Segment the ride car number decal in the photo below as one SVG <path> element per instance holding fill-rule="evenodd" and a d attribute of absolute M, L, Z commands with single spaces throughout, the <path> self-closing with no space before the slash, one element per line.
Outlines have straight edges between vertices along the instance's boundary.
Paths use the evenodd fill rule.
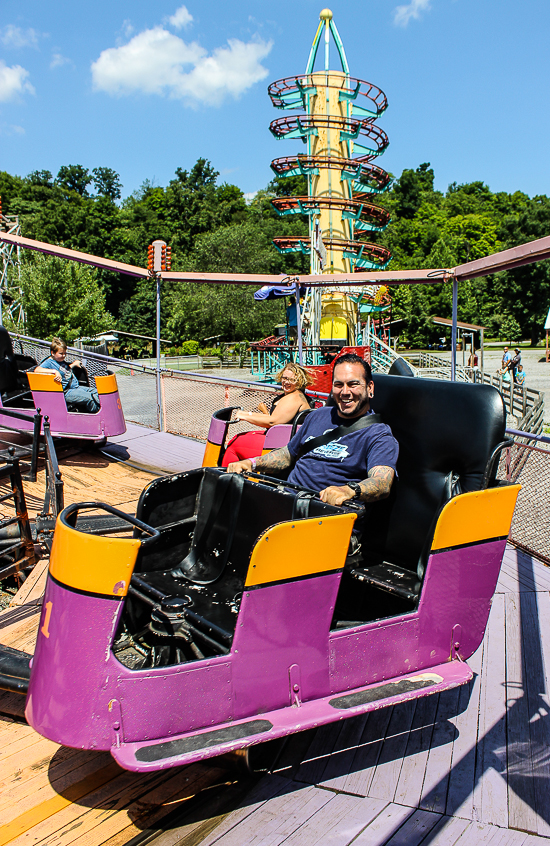
<path fill-rule="evenodd" d="M 50 635 L 49 630 L 50 617 L 51 619 L 52 605 L 53 605 L 52 601 L 48 601 L 45 605 L 45 610 L 44 621 L 43 625 L 41 629 L 42 634 L 48 639 Z"/>

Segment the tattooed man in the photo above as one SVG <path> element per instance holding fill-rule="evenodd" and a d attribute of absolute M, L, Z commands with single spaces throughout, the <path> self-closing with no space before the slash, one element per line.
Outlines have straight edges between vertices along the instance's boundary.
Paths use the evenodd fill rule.
<path fill-rule="evenodd" d="M 336 405 L 316 410 L 308 415 L 304 423 L 287 446 L 255 459 L 248 459 L 230 464 L 227 471 L 240 473 L 244 470 L 254 470 L 269 475 L 274 471 L 292 468 L 288 480 L 308 489 L 320 491 L 321 500 L 337 506 L 355 498 L 367 504 L 388 497 L 393 482 L 398 454 L 398 445 L 388 426 L 381 422 L 356 430 L 320 445 L 300 456 L 302 445 L 338 427 L 350 427 L 361 417 L 372 413 L 369 403 L 375 389 L 369 364 L 355 354 L 346 354 L 338 359 L 333 371 L 332 396 Z"/>

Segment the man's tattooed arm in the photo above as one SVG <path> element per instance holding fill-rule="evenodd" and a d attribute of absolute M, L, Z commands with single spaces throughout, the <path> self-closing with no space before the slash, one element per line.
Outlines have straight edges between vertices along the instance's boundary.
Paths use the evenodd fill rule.
<path fill-rule="evenodd" d="M 365 502 L 374 502 L 388 497 L 395 474 L 394 470 L 387 466 L 376 466 L 371 469 L 368 474 L 368 478 L 360 482 L 361 492 L 360 501 Z M 320 496 L 323 501 L 333 505 L 340 506 L 345 502 L 354 498 L 354 491 L 347 485 L 341 486 L 329 486 L 320 492 Z"/>
<path fill-rule="evenodd" d="M 266 455 L 256 459 L 256 471 L 268 475 L 273 472 L 277 472 L 293 467 L 294 461 L 287 447 L 272 450 L 272 451 Z M 252 468 L 252 460 L 246 459 L 241 461 L 232 463 L 227 468 L 228 472 L 233 472 L 240 473 L 244 470 L 250 471 Z"/>
<path fill-rule="evenodd" d="M 387 466 L 376 466 L 371 469 L 368 474 L 368 478 L 359 483 L 363 492 L 360 499 L 366 502 L 373 502 L 388 497 L 395 474 L 394 470 Z"/>

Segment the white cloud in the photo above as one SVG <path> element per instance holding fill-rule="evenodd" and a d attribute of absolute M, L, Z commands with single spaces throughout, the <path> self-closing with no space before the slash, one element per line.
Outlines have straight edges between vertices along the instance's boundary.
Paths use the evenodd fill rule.
<path fill-rule="evenodd" d="M 69 64 L 74 66 L 72 61 L 69 58 L 65 57 L 60 53 L 54 53 L 51 60 L 50 64 L 50 68 L 53 69 L 57 67 L 60 67 L 64 65 Z"/>
<path fill-rule="evenodd" d="M 133 25 L 129 19 L 125 19 L 122 26 L 122 32 L 123 30 L 125 37 L 129 37 L 133 34 L 134 30 L 134 26 Z"/>
<path fill-rule="evenodd" d="M 406 27 L 408 24 L 411 18 L 418 19 L 421 13 L 430 9 L 430 0 L 412 0 L 409 4 L 396 7 L 394 11 L 394 24 L 398 26 Z"/>
<path fill-rule="evenodd" d="M 180 6 L 174 14 L 168 18 L 168 21 L 174 28 L 179 29 L 183 28 L 189 25 L 193 20 L 192 16 L 187 9 L 185 5 Z"/>
<path fill-rule="evenodd" d="M 20 48 L 30 46 L 36 46 L 38 41 L 38 36 L 35 30 L 31 28 L 24 30 L 11 24 L 7 24 L 0 32 L 0 40 L 3 45 L 7 47 Z"/>
<path fill-rule="evenodd" d="M 209 56 L 205 49 L 196 42 L 187 43 L 160 26 L 140 32 L 124 46 L 105 49 L 91 66 L 94 88 L 115 95 L 138 93 L 168 95 L 173 98 L 182 99 L 191 105 L 219 105 L 229 96 L 237 98 L 252 85 L 267 76 L 268 70 L 261 65 L 261 61 L 269 54 L 273 43 L 257 40 L 246 43 L 236 39 L 230 39 L 227 46 L 216 48 Z"/>
<path fill-rule="evenodd" d="M 30 73 L 25 69 L 18 65 L 10 67 L 6 65 L 4 61 L 0 59 L 0 102 L 6 102 L 16 98 L 17 96 L 26 92 L 34 94 L 36 89 L 26 80 Z"/>
<path fill-rule="evenodd" d="M 7 137 L 15 135 L 25 135 L 25 130 L 22 126 L 14 125 L 0 124 L 0 135 Z"/>

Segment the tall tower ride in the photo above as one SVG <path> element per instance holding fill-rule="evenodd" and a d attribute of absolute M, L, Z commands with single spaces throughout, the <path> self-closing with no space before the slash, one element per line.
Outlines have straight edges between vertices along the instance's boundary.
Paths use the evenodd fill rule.
<path fill-rule="evenodd" d="M 388 188 L 391 181 L 387 173 L 373 163 L 390 144 L 387 135 L 375 122 L 388 106 L 385 94 L 373 84 L 351 76 L 343 45 L 330 10 L 325 8 L 320 14 L 320 21 L 311 50 L 305 73 L 275 81 L 268 89 L 273 105 L 281 110 L 299 110 L 303 113 L 287 116 L 272 121 L 269 129 L 276 138 L 300 139 L 307 147 L 307 152 L 273 160 L 270 167 L 280 176 L 307 176 L 308 196 L 278 198 L 272 201 L 279 215 L 304 214 L 309 218 L 310 237 L 274 238 L 274 244 L 281 253 L 300 252 L 310 255 L 311 273 L 351 273 L 355 270 L 385 269 L 392 257 L 388 250 L 368 241 L 369 233 L 382 231 L 389 224 L 389 214 L 374 203 L 375 196 Z M 310 319 L 309 342 L 314 345 L 324 342 L 355 343 L 359 318 L 359 308 L 364 289 L 354 291 L 352 285 L 343 293 L 310 293 Z M 332 33 L 342 70 L 331 70 L 329 48 Z M 313 69 L 324 33 L 324 70 Z"/>

